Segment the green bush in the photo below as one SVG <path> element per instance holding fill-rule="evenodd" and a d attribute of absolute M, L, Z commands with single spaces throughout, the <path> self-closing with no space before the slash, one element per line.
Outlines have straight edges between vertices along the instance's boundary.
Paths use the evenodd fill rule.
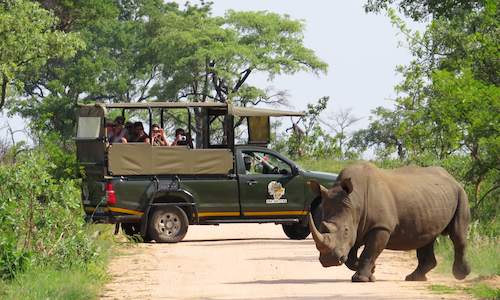
<path fill-rule="evenodd" d="M 17 163 L 10 165 L 0 165 L 0 279 L 11 279 L 29 267 L 50 265 L 56 268 L 64 268 L 79 265 L 84 265 L 98 255 L 97 247 L 87 234 L 83 220 L 78 180 L 55 178 L 52 174 L 59 167 L 52 163 L 45 152 L 32 150 L 19 157 Z"/>

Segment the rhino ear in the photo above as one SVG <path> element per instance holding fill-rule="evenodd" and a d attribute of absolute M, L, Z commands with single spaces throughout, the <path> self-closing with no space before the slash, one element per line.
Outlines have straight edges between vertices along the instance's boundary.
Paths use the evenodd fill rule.
<path fill-rule="evenodd" d="M 344 178 L 340 183 L 340 185 L 344 191 L 348 194 L 350 194 L 353 190 L 353 185 L 351 179 L 352 178 Z"/>
<path fill-rule="evenodd" d="M 308 183 L 310 187 L 314 194 L 318 195 L 325 199 L 328 198 L 328 189 L 323 186 L 320 184 L 315 180 L 310 180 Z"/>

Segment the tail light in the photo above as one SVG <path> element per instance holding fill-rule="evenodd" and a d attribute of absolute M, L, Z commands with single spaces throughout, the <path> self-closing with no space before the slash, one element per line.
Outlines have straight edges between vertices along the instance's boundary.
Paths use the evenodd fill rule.
<path fill-rule="evenodd" d="M 110 205 L 115 205 L 117 201 L 115 192 L 113 188 L 112 182 L 107 182 L 106 185 L 106 194 L 107 204 Z"/>

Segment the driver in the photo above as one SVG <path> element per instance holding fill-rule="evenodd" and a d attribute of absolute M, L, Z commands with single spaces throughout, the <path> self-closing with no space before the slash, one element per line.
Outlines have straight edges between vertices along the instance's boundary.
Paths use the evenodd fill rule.
<path fill-rule="evenodd" d="M 247 154 L 243 154 L 243 159 L 245 167 L 246 174 L 257 174 L 257 172 L 255 172 L 255 161 L 256 163 L 255 157 L 251 157 L 253 156 Z"/>

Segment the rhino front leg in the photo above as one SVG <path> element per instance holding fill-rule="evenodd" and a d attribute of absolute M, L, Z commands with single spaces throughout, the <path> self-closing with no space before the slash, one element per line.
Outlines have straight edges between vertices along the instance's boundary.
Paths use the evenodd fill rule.
<path fill-rule="evenodd" d="M 354 245 L 351 249 L 348 255 L 347 262 L 346 260 L 345 264 L 350 270 L 357 271 L 358 269 L 358 258 L 357 254 L 359 247 L 358 245 Z"/>
<path fill-rule="evenodd" d="M 390 236 L 390 234 L 387 230 L 383 230 L 374 230 L 368 234 L 366 240 L 365 247 L 359 259 L 357 272 L 352 276 L 352 282 L 371 282 L 375 281 L 375 277 L 373 275 L 376 260 L 382 251 L 386 246 Z"/>

